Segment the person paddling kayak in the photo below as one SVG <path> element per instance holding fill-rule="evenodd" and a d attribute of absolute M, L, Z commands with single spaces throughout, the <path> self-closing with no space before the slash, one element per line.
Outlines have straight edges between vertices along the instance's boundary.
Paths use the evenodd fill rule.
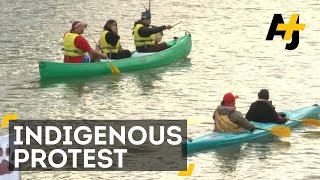
<path fill-rule="evenodd" d="M 230 92 L 224 95 L 223 100 L 221 103 L 214 112 L 213 116 L 214 122 L 214 130 L 212 130 L 216 132 L 235 133 L 239 133 L 247 130 L 252 132 L 257 128 L 252 124 L 244 117 L 240 111 L 236 110 L 235 101 L 238 97 L 239 96 L 234 95 Z"/>
<path fill-rule="evenodd" d="M 261 89 L 259 93 L 258 94 L 258 99 L 256 102 L 252 103 L 246 115 L 246 117 L 249 121 L 253 121 L 257 122 L 266 123 L 272 122 L 273 123 L 282 124 L 286 123 L 288 119 L 277 113 L 274 106 L 272 105 L 272 101 L 269 101 L 269 91 L 266 89 Z"/>

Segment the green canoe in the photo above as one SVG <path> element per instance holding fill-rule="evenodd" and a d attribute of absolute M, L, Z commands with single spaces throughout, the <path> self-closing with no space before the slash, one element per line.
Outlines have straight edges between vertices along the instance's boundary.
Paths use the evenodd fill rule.
<path fill-rule="evenodd" d="M 177 61 L 183 59 L 190 53 L 192 45 L 191 37 L 190 33 L 186 32 L 184 36 L 177 38 L 167 42 L 169 48 L 163 51 L 155 53 L 138 53 L 138 55 L 134 54 L 131 58 L 124 59 L 112 61 L 110 62 L 119 69 L 121 73 L 126 72 L 138 70 L 163 66 Z M 39 69 L 41 80 L 46 79 L 60 78 L 77 77 L 85 77 L 92 76 L 105 75 L 112 74 L 110 67 L 107 61 L 94 63 L 78 63 L 80 64 L 58 62 L 44 61 L 39 61 Z"/>

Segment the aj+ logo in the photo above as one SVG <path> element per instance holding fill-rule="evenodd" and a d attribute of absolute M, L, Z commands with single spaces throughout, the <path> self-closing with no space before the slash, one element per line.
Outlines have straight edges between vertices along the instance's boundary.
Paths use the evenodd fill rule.
<path fill-rule="evenodd" d="M 301 31 L 305 29 L 305 24 L 299 24 L 299 14 L 292 14 L 290 20 L 289 24 L 285 24 L 284 22 L 281 14 L 274 14 L 269 30 L 267 35 L 266 40 L 273 40 L 274 35 L 281 35 L 283 40 L 288 40 L 292 39 L 291 43 L 287 43 L 285 49 L 289 50 L 293 50 L 296 49 L 299 43 L 299 33 L 300 29 Z"/>

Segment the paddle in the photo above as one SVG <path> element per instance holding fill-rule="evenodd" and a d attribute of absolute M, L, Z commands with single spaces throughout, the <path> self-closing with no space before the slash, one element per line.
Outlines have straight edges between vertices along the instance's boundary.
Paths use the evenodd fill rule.
<path fill-rule="evenodd" d="M 121 73 L 119 69 L 114 65 L 113 65 L 108 57 L 107 56 L 108 63 L 113 74 L 119 74 Z M 101 51 L 102 53 L 103 51 L 100 45 L 98 44 L 90 30 L 86 27 L 87 30 L 93 39 L 95 43 L 99 48 Z"/>
<path fill-rule="evenodd" d="M 302 123 L 303 125 L 318 126 L 320 127 L 320 120 L 314 119 L 310 119 L 296 120 L 289 119 L 289 121 L 294 121 Z"/>
<path fill-rule="evenodd" d="M 181 23 L 182 22 L 179 22 L 175 24 L 172 26 L 172 28 L 177 25 Z"/>
<path fill-rule="evenodd" d="M 290 137 L 291 133 L 291 129 L 288 127 L 279 125 L 275 125 L 277 126 L 274 126 L 269 129 L 260 128 L 256 127 L 256 129 L 260 130 L 264 130 L 269 131 L 274 135 L 280 137 Z M 204 124 L 209 124 L 213 123 L 213 120 L 211 119 L 202 120 L 200 121 L 193 118 L 191 118 L 187 119 L 187 125 Z"/>
<path fill-rule="evenodd" d="M 290 137 L 291 133 L 291 129 L 289 127 L 283 126 L 274 126 L 269 129 L 260 128 L 256 128 L 256 129 L 269 131 L 271 133 L 276 136 L 281 137 Z"/>
<path fill-rule="evenodd" d="M 187 119 L 187 123 L 188 125 L 205 124 L 210 123 L 212 122 L 212 118 L 203 119 L 201 118 L 189 118 Z M 289 119 L 289 121 L 293 121 L 302 123 L 303 125 L 316 126 L 320 127 L 320 120 L 316 119 L 307 119 L 299 120 Z"/>

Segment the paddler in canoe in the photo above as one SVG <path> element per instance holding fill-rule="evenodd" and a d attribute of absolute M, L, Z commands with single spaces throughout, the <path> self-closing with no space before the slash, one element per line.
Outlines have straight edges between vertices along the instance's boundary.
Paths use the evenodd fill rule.
<path fill-rule="evenodd" d="M 145 8 L 146 12 L 142 12 L 141 19 L 138 21 L 134 23 L 133 32 L 134 39 L 134 43 L 136 47 L 137 52 L 158 52 L 164 50 L 168 48 L 167 44 L 164 42 L 160 43 L 162 36 L 162 31 L 166 29 L 170 29 L 173 27 L 170 25 L 165 25 L 157 27 L 155 26 L 150 26 L 151 22 L 150 1 L 149 4 L 149 10 Z"/>
<path fill-rule="evenodd" d="M 116 21 L 112 19 L 110 19 L 105 24 L 99 40 L 99 44 L 104 54 L 108 56 L 109 59 L 118 59 L 127 58 L 131 57 L 131 52 L 128 50 L 123 49 L 120 42 L 120 37 L 118 33 L 118 26 Z"/>
<path fill-rule="evenodd" d="M 87 24 L 80 21 L 76 21 L 71 24 L 73 25 L 72 26 L 70 32 L 65 33 L 63 38 L 64 42 L 64 49 L 63 47 L 64 55 L 64 63 L 87 63 L 92 62 L 99 61 L 100 58 L 106 58 L 106 55 L 103 54 L 91 48 L 87 40 L 82 36 L 80 35 L 84 33 L 84 30 L 87 26 Z"/>
<path fill-rule="evenodd" d="M 235 101 L 238 97 L 239 96 L 234 95 L 230 92 L 225 94 L 221 103 L 214 112 L 213 116 L 214 122 L 214 130 L 212 130 L 216 132 L 233 133 L 240 133 L 247 130 L 252 132 L 257 128 L 252 124 L 244 117 L 240 111 L 236 110 Z"/>
<path fill-rule="evenodd" d="M 272 105 L 272 101 L 269 101 L 269 91 L 266 89 L 261 89 L 259 93 L 258 94 L 258 100 L 251 104 L 251 105 L 246 115 L 246 118 L 250 121 L 252 121 L 264 123 L 269 123 L 269 122 L 273 123 L 282 124 L 286 123 L 288 119 L 284 117 L 285 115 L 278 114 L 275 109 L 276 108 Z"/>

